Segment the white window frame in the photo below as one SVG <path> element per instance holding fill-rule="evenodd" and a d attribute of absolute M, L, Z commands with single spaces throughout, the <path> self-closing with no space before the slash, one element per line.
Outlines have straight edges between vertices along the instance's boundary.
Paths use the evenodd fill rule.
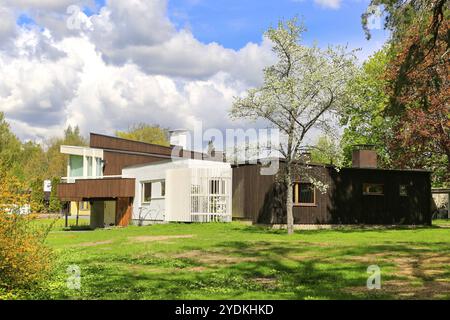
<path fill-rule="evenodd" d="M 158 200 L 165 199 L 165 194 L 163 195 L 161 195 L 162 191 L 162 186 L 163 182 L 165 185 L 166 181 L 165 179 L 156 179 L 154 180 L 148 180 L 142 181 L 140 182 L 141 186 L 141 203 L 144 204 L 150 204 L 152 200 Z M 145 191 L 145 184 L 148 184 L 149 182 L 152 189 L 150 201 L 144 201 Z M 157 183 L 161 183 L 160 190 L 160 195 L 156 196 L 154 194 L 152 185 Z"/>

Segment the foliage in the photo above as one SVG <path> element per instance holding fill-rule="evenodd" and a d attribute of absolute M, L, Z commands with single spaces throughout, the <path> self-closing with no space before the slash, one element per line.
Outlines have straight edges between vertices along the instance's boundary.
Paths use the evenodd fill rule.
<path fill-rule="evenodd" d="M 83 146 L 87 145 L 86 139 L 80 135 L 80 131 L 78 127 L 72 128 L 70 125 L 64 132 L 64 136 L 61 138 L 54 137 L 45 142 L 46 146 L 45 148 L 40 144 L 30 141 L 22 142 L 12 133 L 9 125 L 6 121 L 3 113 L 0 111 L 0 171 L 9 177 L 14 177 L 14 181 L 20 184 L 22 194 L 31 190 L 31 204 L 33 212 L 40 212 L 45 211 L 43 200 L 43 180 L 55 177 L 60 177 L 65 175 L 67 166 L 67 156 L 60 153 L 60 146 L 64 144 L 70 145 Z M 58 209 L 59 205 L 55 194 L 52 204 L 53 209 Z"/>
<path fill-rule="evenodd" d="M 264 119 L 280 131 L 284 137 L 277 149 L 286 161 L 281 174 L 281 179 L 288 189 L 286 201 L 288 229 L 289 234 L 293 232 L 292 198 L 292 182 L 294 171 L 302 170 L 300 166 L 296 166 L 304 148 L 304 138 L 312 128 L 316 128 L 330 131 L 330 118 L 341 110 L 343 106 L 350 103 L 350 96 L 346 85 L 356 73 L 354 52 L 347 52 L 344 47 L 329 48 L 322 50 L 316 46 L 308 47 L 301 45 L 301 39 L 305 27 L 295 19 L 286 22 L 280 21 L 277 28 L 270 28 L 265 35 L 274 44 L 273 50 L 278 57 L 278 63 L 264 69 L 264 83 L 261 87 L 248 90 L 246 98 L 236 97 L 231 112 L 232 118 Z"/>
<path fill-rule="evenodd" d="M 21 167 L 19 162 L 21 151 L 21 147 L 20 140 L 11 132 L 9 124 L 6 121 L 2 112 L 0 112 L 0 170 L 10 172 L 16 175 L 19 171 Z"/>
<path fill-rule="evenodd" d="M 373 55 L 364 63 L 359 73 L 349 84 L 349 91 L 352 92 L 354 103 L 345 108 L 341 118 L 341 124 L 345 126 L 343 135 L 341 141 L 341 147 L 343 151 L 344 160 L 343 161 L 345 166 L 351 166 L 352 160 L 352 152 L 355 145 L 359 144 L 374 145 L 379 157 L 380 166 L 389 167 L 390 161 L 389 152 L 387 149 L 387 140 L 391 138 L 393 125 L 396 121 L 396 117 L 390 117 L 384 113 L 389 103 L 389 97 L 386 93 L 386 81 L 384 77 L 389 59 L 389 47 L 386 47 Z"/>
<path fill-rule="evenodd" d="M 434 167 L 439 172 L 444 172 L 442 176 L 435 176 L 437 184 L 450 183 L 450 101 L 449 48 L 447 41 L 450 24 L 447 20 L 441 24 L 447 27 L 439 32 L 433 46 L 428 49 L 426 54 L 419 59 L 410 57 L 417 52 L 411 53 L 411 48 L 421 43 L 418 27 L 412 27 L 398 47 L 397 56 L 392 62 L 386 76 L 389 81 L 388 91 L 391 95 L 391 103 L 387 113 L 398 115 L 400 122 L 393 128 L 395 135 L 388 145 L 393 155 L 395 163 L 403 167 Z"/>
<path fill-rule="evenodd" d="M 385 27 L 391 31 L 389 52 L 390 58 L 383 73 L 383 79 L 386 95 L 389 99 L 383 114 L 388 119 L 396 119 L 385 126 L 390 136 L 384 138 L 386 142 L 385 154 L 389 154 L 389 160 L 392 166 L 404 168 L 424 168 L 433 170 L 433 181 L 435 186 L 444 186 L 450 184 L 450 135 L 449 74 L 448 74 L 450 39 L 448 31 L 450 14 L 448 0 L 413 0 L 409 1 L 395 0 L 372 0 L 370 5 L 379 6 L 383 9 L 385 16 Z M 368 17 L 372 14 L 368 12 L 363 15 L 363 25 L 369 38 L 370 33 L 367 27 Z"/>
<path fill-rule="evenodd" d="M 52 187 L 50 195 L 49 204 L 49 212 L 55 213 L 60 211 L 62 207 L 62 204 L 57 195 L 57 186 L 60 182 L 60 178 L 59 177 L 55 177 L 51 179 L 51 181 Z"/>
<path fill-rule="evenodd" d="M 12 292 L 33 287 L 45 278 L 50 266 L 50 250 L 44 245 L 44 241 L 48 232 L 48 228 L 38 228 L 30 222 L 30 218 L 22 215 L 18 214 L 18 208 L 28 202 L 28 195 L 24 190 L 23 184 L 14 176 L 9 176 L 4 172 L 0 172 L 0 299 L 14 296 Z"/>
<path fill-rule="evenodd" d="M 31 190 L 30 201 L 31 211 L 34 213 L 41 213 L 46 211 L 45 205 L 44 202 L 44 198 L 45 194 L 44 193 L 43 186 L 44 180 L 39 178 L 35 178 L 31 183 Z"/>
<path fill-rule="evenodd" d="M 64 137 L 55 137 L 50 139 L 46 142 L 47 148 L 46 157 L 47 155 L 48 168 L 46 176 L 49 179 L 56 177 L 62 177 L 66 175 L 68 156 L 60 153 L 60 145 L 84 146 L 88 145 L 86 138 L 81 135 L 79 127 L 77 126 L 73 128 L 69 125 L 67 129 L 64 132 Z"/>
<path fill-rule="evenodd" d="M 24 184 L 16 177 L 12 175 L 5 171 L 0 171 L 0 211 L 12 213 L 16 213 L 19 208 L 28 202 L 28 194 Z"/>
<path fill-rule="evenodd" d="M 165 146 L 169 146 L 170 144 L 168 140 L 168 130 L 157 125 L 154 126 L 143 123 L 139 123 L 134 125 L 133 125 L 126 131 L 116 131 L 115 136 L 122 138 L 127 139 L 149 143 L 154 144 Z"/>
<path fill-rule="evenodd" d="M 43 243 L 47 235 L 47 230 L 33 226 L 28 217 L 16 214 L 7 214 L 4 210 L 0 210 L 0 300 L 4 294 L 2 291 L 12 293 L 22 290 L 29 290 L 37 286 L 41 282 L 47 278 L 51 265 L 51 250 Z"/>
<path fill-rule="evenodd" d="M 323 135 L 318 138 L 316 143 L 311 149 L 311 161 L 314 163 L 318 163 L 334 165 L 342 166 L 342 155 L 340 146 L 337 140 L 331 136 L 327 135 Z"/>

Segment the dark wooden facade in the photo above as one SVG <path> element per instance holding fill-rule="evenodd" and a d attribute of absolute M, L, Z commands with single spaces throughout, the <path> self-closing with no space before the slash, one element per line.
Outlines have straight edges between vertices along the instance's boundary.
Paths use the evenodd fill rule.
<path fill-rule="evenodd" d="M 135 189 L 135 179 L 109 178 L 105 178 L 103 179 L 92 179 L 78 180 L 74 183 L 63 183 L 58 185 L 58 196 L 61 201 L 80 201 L 92 199 L 105 198 L 134 197 Z"/>
<path fill-rule="evenodd" d="M 315 166 L 314 170 L 318 173 L 320 180 L 329 186 L 325 193 L 315 190 L 316 200 L 314 205 L 293 207 L 294 224 L 427 224 L 431 224 L 431 193 L 430 172 L 423 171 L 392 170 L 361 168 L 343 168 L 338 172 L 333 167 L 321 166 Z M 286 224 L 285 202 L 286 190 L 283 184 L 277 182 L 276 176 L 268 176 L 260 175 L 260 165 L 241 165 L 233 168 L 233 217 L 243 219 L 262 224 Z M 384 195 L 364 195 L 362 187 L 366 183 L 383 184 L 384 188 Z M 401 184 L 406 186 L 407 196 L 401 196 L 399 190 Z M 298 177 L 294 180 L 305 181 Z"/>

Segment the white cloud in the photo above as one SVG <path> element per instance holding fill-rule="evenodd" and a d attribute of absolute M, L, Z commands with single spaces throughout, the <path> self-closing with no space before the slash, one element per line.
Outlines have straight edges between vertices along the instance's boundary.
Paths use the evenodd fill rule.
<path fill-rule="evenodd" d="M 0 6 L 0 50 L 2 46 L 5 42 L 6 42 L 14 35 L 16 30 L 15 19 L 13 12 L 8 8 Z"/>
<path fill-rule="evenodd" d="M 241 94 L 249 87 L 261 83 L 263 67 L 274 61 L 270 43 L 264 39 L 260 44 L 249 43 L 240 50 L 227 49 L 216 43 L 205 44 L 199 41 L 187 30 L 176 30 L 167 17 L 165 0 L 138 0 L 126 1 L 110 0 L 100 12 L 88 18 L 91 25 L 87 23 L 79 30 L 68 30 L 66 8 L 74 1 L 44 1 L 20 0 L 16 2 L 8 1 L 8 8 L 0 12 L 10 18 L 26 9 L 26 13 L 36 22 L 37 26 L 18 27 L 14 23 L 5 24 L 6 19 L 0 19 L 0 39 L 5 34 L 12 40 L 0 54 L 0 107 L 18 135 L 23 138 L 41 140 L 51 135 L 60 134 L 66 125 L 79 125 L 85 135 L 91 131 L 110 134 L 119 129 L 125 129 L 134 122 L 145 122 L 159 124 L 166 127 L 191 127 L 195 121 L 202 120 L 205 127 L 227 128 L 234 125 L 227 116 L 233 97 Z M 75 1 L 78 5 L 90 1 Z"/>
<path fill-rule="evenodd" d="M 341 4 L 341 0 L 314 0 L 315 3 L 322 7 L 327 8 L 335 9 L 339 9 Z"/>

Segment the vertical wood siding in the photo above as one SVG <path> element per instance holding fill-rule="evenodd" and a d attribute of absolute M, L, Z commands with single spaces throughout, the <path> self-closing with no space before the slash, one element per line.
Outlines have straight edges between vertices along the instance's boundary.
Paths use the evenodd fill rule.
<path fill-rule="evenodd" d="M 316 206 L 293 206 L 294 223 L 299 224 L 431 224 L 431 192 L 430 173 L 423 171 L 411 171 L 364 169 L 345 168 L 338 172 L 329 167 L 317 167 L 316 169 L 322 181 L 330 186 L 325 194 L 316 189 Z M 286 193 L 285 187 L 277 182 L 275 176 L 260 176 L 259 171 L 260 165 L 244 165 L 233 168 L 233 217 L 251 220 L 255 223 L 271 224 L 278 223 L 286 223 L 285 197 Z M 362 188 L 362 183 L 380 183 L 384 185 L 384 196 L 363 195 Z M 407 185 L 408 196 L 404 197 L 399 195 L 399 184 Z M 301 176 L 295 179 L 302 181 Z"/>

